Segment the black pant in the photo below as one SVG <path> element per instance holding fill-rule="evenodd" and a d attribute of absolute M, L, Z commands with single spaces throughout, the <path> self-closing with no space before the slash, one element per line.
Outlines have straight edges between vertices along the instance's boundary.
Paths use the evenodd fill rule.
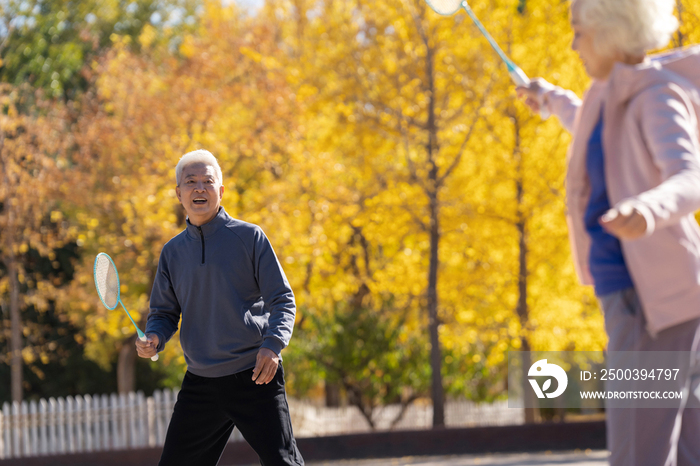
<path fill-rule="evenodd" d="M 216 466 L 235 425 L 259 456 L 262 466 L 303 466 L 304 462 L 297 448 L 292 429 L 284 386 L 284 373 L 280 362 L 275 378 L 267 384 L 257 385 L 252 379 L 252 369 L 228 376 L 217 378 L 208 378 L 196 376 L 188 371 L 183 381 L 169 426 L 159 466 Z"/>

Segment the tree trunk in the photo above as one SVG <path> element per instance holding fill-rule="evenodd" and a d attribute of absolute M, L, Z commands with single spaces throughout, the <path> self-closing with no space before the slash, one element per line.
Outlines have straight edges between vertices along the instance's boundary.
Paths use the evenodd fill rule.
<path fill-rule="evenodd" d="M 522 368 L 521 383 L 524 405 L 524 420 L 526 424 L 532 424 L 538 422 L 538 408 L 536 408 L 536 398 L 528 379 L 528 371 L 532 363 L 530 353 L 530 348 L 526 337 L 521 336 L 521 364 Z"/>
<path fill-rule="evenodd" d="M 522 155 L 520 147 L 519 121 L 513 117 L 515 138 L 514 155 L 517 168 L 516 190 L 517 212 L 517 219 L 516 226 L 518 234 L 518 260 L 519 264 L 518 275 L 518 292 L 517 313 L 521 326 L 522 376 L 521 383 L 525 406 L 535 406 L 536 399 L 528 380 L 527 373 L 531 364 L 530 352 L 531 348 L 526 334 L 529 318 L 529 310 L 527 302 L 528 290 L 528 268 L 527 222 L 524 212 L 523 205 L 524 187 L 523 178 Z M 536 423 L 538 408 L 525 407 L 525 423 Z"/>
<path fill-rule="evenodd" d="M 428 282 L 428 300 L 429 330 L 431 349 L 430 358 L 432 373 L 433 427 L 445 427 L 444 394 L 441 370 L 442 362 L 442 355 L 439 337 L 438 294 L 437 290 L 439 258 L 438 251 L 440 234 L 439 230 L 437 200 L 431 200 L 430 258 Z"/>
<path fill-rule="evenodd" d="M 326 381 L 325 384 L 325 407 L 341 407 L 341 393 L 339 384 L 330 383 Z"/>
<path fill-rule="evenodd" d="M 9 253 L 5 260 L 10 286 L 10 309 L 11 331 L 11 341 L 10 345 L 11 353 L 11 391 L 12 401 L 22 402 L 23 396 L 23 389 L 22 328 L 19 300 L 19 284 L 17 274 L 17 268 L 16 259 L 12 250 L 12 245 L 8 244 Z M 11 239 L 7 241 L 11 244 Z"/>
<path fill-rule="evenodd" d="M 134 391 L 136 387 L 135 374 L 135 366 L 137 354 L 135 346 L 135 342 L 136 336 L 134 335 L 124 341 L 124 343 L 119 352 L 117 371 L 117 375 L 118 393 L 128 393 Z"/>
<path fill-rule="evenodd" d="M 132 335 L 131 337 L 125 340 L 124 344 L 120 350 L 117 366 L 117 381 L 119 393 L 127 393 L 136 390 L 136 363 L 138 356 L 135 346 L 136 335 Z M 149 312 L 142 312 L 138 321 L 139 328 L 145 331 L 147 324 Z M 151 294 L 153 281 L 157 272 L 157 267 L 150 267 L 150 285 L 147 291 L 148 297 Z"/>
<path fill-rule="evenodd" d="M 517 311 L 521 325 L 521 330 L 526 327 L 528 318 L 527 295 L 527 247 L 525 233 L 525 222 L 521 220 L 517 225 L 519 236 L 519 265 L 518 288 L 518 300 Z M 533 407 L 535 402 L 534 394 L 528 380 L 528 372 L 529 368 L 532 363 L 530 355 L 531 350 L 527 336 L 521 333 L 522 369 L 522 378 L 521 382 L 525 405 L 525 423 L 535 423 L 537 419 L 536 413 L 537 409 Z"/>
<path fill-rule="evenodd" d="M 5 257 L 3 257 L 9 280 L 10 306 L 11 336 L 10 334 L 11 396 L 13 401 L 21 402 L 23 398 L 22 328 L 19 297 L 19 286 L 17 260 L 14 251 L 14 240 L 15 236 L 14 221 L 14 214 L 12 200 L 9 196 L 3 200 L 3 205 L 7 218 L 3 234 L 5 238 Z M 12 186 L 5 159 L 4 142 L 4 133 L 0 133 L 0 154 L 3 160 L 3 181 L 6 186 Z"/>
<path fill-rule="evenodd" d="M 536 406 L 537 400 L 528 380 L 527 373 L 532 363 L 530 351 L 531 349 L 527 335 L 521 333 L 522 367 L 523 374 L 522 385 L 522 390 L 526 407 L 524 411 L 525 423 L 529 424 L 538 422 L 538 414 L 539 410 Z M 527 304 L 527 247 L 524 221 L 518 224 L 518 228 L 520 236 L 519 249 L 519 257 L 520 269 L 518 283 L 519 292 L 518 303 L 518 313 L 521 323 L 521 330 L 526 327 L 529 316 L 529 310 Z"/>
<path fill-rule="evenodd" d="M 439 192 L 438 167 L 435 158 L 438 151 L 437 129 L 435 117 L 435 95 L 433 49 L 426 39 L 426 70 L 429 98 L 427 112 L 427 125 L 428 139 L 426 147 L 429 168 L 427 193 L 429 200 L 429 211 L 430 223 L 429 227 L 430 253 L 428 279 L 427 302 L 429 322 L 429 332 L 431 348 L 430 358 L 432 377 L 431 376 L 433 411 L 433 428 L 445 427 L 444 398 L 443 382 L 441 373 L 442 361 L 442 355 L 439 337 L 439 327 L 440 323 L 438 314 L 439 300 L 437 288 L 438 284 L 439 252 L 440 231 L 439 226 Z"/>

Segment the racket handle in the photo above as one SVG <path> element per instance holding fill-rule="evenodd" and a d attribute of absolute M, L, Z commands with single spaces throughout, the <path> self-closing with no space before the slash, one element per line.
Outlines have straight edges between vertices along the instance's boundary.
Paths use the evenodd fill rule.
<path fill-rule="evenodd" d="M 511 71 L 509 71 L 509 74 L 514 83 L 519 87 L 529 87 L 530 81 L 526 74 L 518 67 L 516 67 Z"/>
<path fill-rule="evenodd" d="M 148 341 L 148 339 L 144 333 L 143 335 L 138 337 L 139 339 L 140 340 L 144 342 Z M 157 354 L 150 358 L 153 361 L 158 361 L 159 357 L 159 355 Z"/>

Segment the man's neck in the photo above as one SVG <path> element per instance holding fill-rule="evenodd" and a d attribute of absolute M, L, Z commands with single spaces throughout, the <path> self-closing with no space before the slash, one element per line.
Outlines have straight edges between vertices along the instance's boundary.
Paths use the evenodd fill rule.
<path fill-rule="evenodd" d="M 212 220 L 216 218 L 221 209 L 221 207 L 220 206 L 216 213 L 212 216 L 204 220 L 193 220 L 192 218 L 188 217 L 189 223 L 196 227 L 200 227 L 205 225 L 212 221 Z"/>

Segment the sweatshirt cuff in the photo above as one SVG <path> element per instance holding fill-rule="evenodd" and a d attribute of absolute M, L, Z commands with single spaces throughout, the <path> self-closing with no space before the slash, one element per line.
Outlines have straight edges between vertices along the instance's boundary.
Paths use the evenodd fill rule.
<path fill-rule="evenodd" d="M 278 339 L 274 337 L 269 337 L 264 339 L 263 343 L 260 348 L 266 348 L 271 350 L 280 357 L 281 352 L 285 345 Z"/>
<path fill-rule="evenodd" d="M 157 336 L 159 340 L 158 346 L 156 347 L 156 351 L 159 352 L 163 351 L 164 347 L 166 343 L 166 339 L 160 332 L 151 330 L 150 331 L 146 330 L 145 334 L 153 334 Z"/>

